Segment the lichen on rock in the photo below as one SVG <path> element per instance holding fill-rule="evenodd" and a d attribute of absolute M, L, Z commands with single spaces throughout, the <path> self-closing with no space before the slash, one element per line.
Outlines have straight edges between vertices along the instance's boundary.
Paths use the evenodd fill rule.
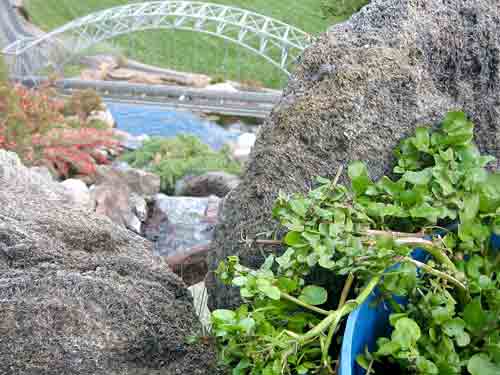
<path fill-rule="evenodd" d="M 363 160 L 375 179 L 391 172 L 393 158 L 392 151 L 401 139 L 412 133 L 418 124 L 438 124 L 450 110 L 464 110 L 476 124 L 475 140 L 481 152 L 500 158 L 500 115 L 499 111 L 500 83 L 500 15 L 498 2 L 485 0 L 374 0 L 349 20 L 332 27 L 304 52 L 280 102 L 262 128 L 240 185 L 225 200 L 210 257 L 210 270 L 215 270 L 218 263 L 229 255 L 238 254 L 245 265 L 258 266 L 263 260 L 262 249 L 240 243 L 242 235 L 252 238 L 257 234 L 275 230 L 278 226 L 271 216 L 271 209 L 280 189 L 288 193 L 306 191 L 312 186 L 315 176 L 333 177 L 340 166 L 355 160 Z M 238 292 L 217 282 L 214 272 L 209 272 L 207 279 L 211 309 L 238 305 Z"/>
<path fill-rule="evenodd" d="M 0 374 L 78 375 L 145 374 L 213 374 L 215 359 L 213 348 L 201 344 L 189 345 L 185 341 L 189 335 L 198 334 L 201 327 L 194 310 L 191 297 L 183 282 L 171 272 L 166 263 L 153 255 L 149 242 L 104 218 L 87 211 L 75 209 L 64 195 L 64 189 L 57 183 L 23 166 L 15 154 L 0 151 Z"/>

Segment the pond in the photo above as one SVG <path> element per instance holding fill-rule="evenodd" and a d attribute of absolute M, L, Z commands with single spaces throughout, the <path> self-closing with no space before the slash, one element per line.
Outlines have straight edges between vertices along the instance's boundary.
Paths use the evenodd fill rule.
<path fill-rule="evenodd" d="M 117 124 L 117 128 L 129 133 L 134 136 L 147 135 L 151 136 L 174 137 L 180 134 L 189 134 L 197 137 L 203 142 L 211 146 L 215 149 L 218 149 L 228 142 L 236 140 L 243 132 L 248 130 L 248 126 L 238 123 L 233 126 L 222 126 L 211 120 L 187 111 L 181 111 L 171 110 L 161 106 L 138 104 L 107 102 L 108 108 L 112 114 Z"/>

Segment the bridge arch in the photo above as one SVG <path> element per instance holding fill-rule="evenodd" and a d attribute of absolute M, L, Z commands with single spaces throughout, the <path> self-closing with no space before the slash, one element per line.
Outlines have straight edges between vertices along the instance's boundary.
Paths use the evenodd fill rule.
<path fill-rule="evenodd" d="M 311 36 L 302 30 L 272 18 L 250 11 L 224 5 L 194 1 L 153 1 L 128 4 L 93 13 L 75 20 L 38 38 L 28 38 L 16 41 L 1 51 L 12 59 L 12 74 L 19 76 L 34 76 L 47 66 L 57 70 L 80 53 L 100 42 L 134 32 L 157 29 L 185 30 L 209 34 L 237 44 L 259 55 L 288 75 L 290 74 L 290 66 L 311 42 Z"/>

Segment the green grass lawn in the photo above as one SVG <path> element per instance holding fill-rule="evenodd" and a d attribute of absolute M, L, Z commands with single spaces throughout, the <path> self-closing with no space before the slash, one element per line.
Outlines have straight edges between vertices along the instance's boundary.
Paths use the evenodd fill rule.
<path fill-rule="evenodd" d="M 269 87 L 281 87 L 286 83 L 286 77 L 280 70 L 252 52 L 236 45 L 218 38 L 198 33 L 183 31 L 154 30 L 127 35 L 108 42 L 113 45 L 114 51 L 121 50 L 126 57 L 168 68 L 209 74 L 227 79 L 258 81 Z M 321 33 L 332 23 L 338 21 L 341 17 L 325 19 L 321 11 L 322 0 L 211 0 L 214 2 L 252 10 L 256 12 L 276 18 L 313 34 Z M 26 5 L 33 21 L 45 30 L 51 30 L 81 16 L 100 10 L 129 3 L 127 0 L 28 0 Z"/>

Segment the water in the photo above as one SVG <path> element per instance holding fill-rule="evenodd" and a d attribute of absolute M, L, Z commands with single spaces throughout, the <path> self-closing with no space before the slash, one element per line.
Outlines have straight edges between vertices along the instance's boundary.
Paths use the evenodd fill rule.
<path fill-rule="evenodd" d="M 237 130 L 228 130 L 220 126 L 213 122 L 203 119 L 196 115 L 190 112 L 178 111 L 170 110 L 160 106 L 137 104 L 131 104 L 107 102 L 108 108 L 112 114 L 117 124 L 117 128 L 127 132 L 135 136 L 146 135 L 152 136 L 173 137 L 180 134 L 187 134 L 197 136 L 200 140 L 216 149 L 220 148 L 229 141 L 233 141 L 242 133 Z"/>

